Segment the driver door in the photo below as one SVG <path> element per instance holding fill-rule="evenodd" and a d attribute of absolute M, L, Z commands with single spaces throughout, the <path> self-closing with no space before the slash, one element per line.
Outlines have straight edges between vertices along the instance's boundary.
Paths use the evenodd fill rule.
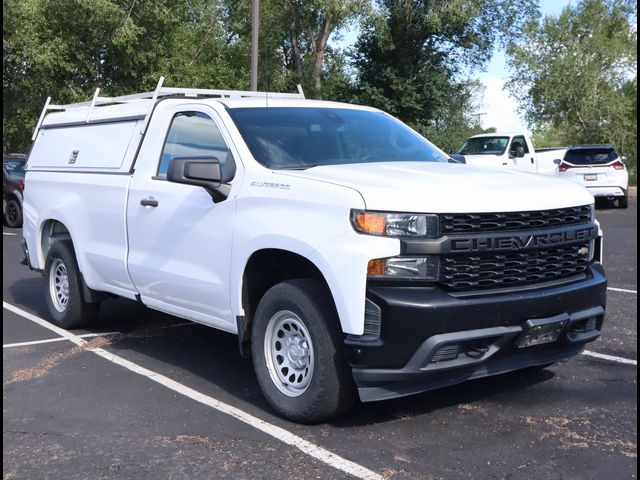
<path fill-rule="evenodd" d="M 508 150 L 509 154 L 509 160 L 511 167 L 523 172 L 536 173 L 536 168 L 534 152 L 530 151 L 528 144 L 524 136 L 514 136 L 511 142 Z M 519 146 L 521 148 L 520 153 L 524 153 L 523 157 L 518 155 Z"/>
<path fill-rule="evenodd" d="M 165 177 L 173 157 L 198 156 L 216 156 L 221 162 L 234 161 L 229 140 L 223 125 L 213 110 L 201 105 L 187 107 L 171 106 L 171 122 L 166 130 L 161 148 L 141 150 L 130 186 L 127 213 L 129 245 L 128 260 L 129 273 L 144 303 L 153 308 L 229 331 L 235 331 L 235 322 L 230 309 L 229 286 L 232 236 L 236 210 L 233 185 L 238 185 L 239 171 L 232 182 L 232 192 L 227 199 L 215 203 L 204 188 L 170 182 Z"/>

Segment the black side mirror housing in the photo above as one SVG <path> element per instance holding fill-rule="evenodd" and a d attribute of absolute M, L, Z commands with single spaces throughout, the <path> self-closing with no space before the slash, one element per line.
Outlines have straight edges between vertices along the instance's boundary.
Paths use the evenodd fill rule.
<path fill-rule="evenodd" d="M 518 146 L 514 149 L 509 151 L 509 154 L 510 158 L 520 158 L 524 157 L 525 154 L 524 147 L 520 146 Z"/>
<path fill-rule="evenodd" d="M 553 163 L 556 165 L 560 165 L 562 162 L 562 160 L 560 159 L 557 159 L 553 160 Z"/>
<path fill-rule="evenodd" d="M 212 196 L 214 202 L 219 202 L 227 198 L 230 191 L 230 187 L 229 183 L 235 175 L 235 163 L 231 154 L 228 154 L 225 163 L 221 164 L 220 160 L 214 156 L 182 157 L 172 157 L 167 174 L 167 180 L 171 182 L 202 187 Z"/>

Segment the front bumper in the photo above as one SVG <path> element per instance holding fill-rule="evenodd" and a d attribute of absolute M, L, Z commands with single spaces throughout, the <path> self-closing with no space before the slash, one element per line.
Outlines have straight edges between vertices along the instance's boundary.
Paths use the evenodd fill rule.
<path fill-rule="evenodd" d="M 603 324 L 607 282 L 602 266 L 595 262 L 582 277 L 566 283 L 542 286 L 528 290 L 519 289 L 499 292 L 467 294 L 450 294 L 436 287 L 415 287 L 369 284 L 367 298 L 381 308 L 380 338 L 375 341 L 362 341 L 350 336 L 346 342 L 346 349 L 361 400 L 366 402 L 387 399 L 439 388 L 468 380 L 554 362 L 580 353 L 585 343 L 595 340 L 599 335 Z M 563 325 L 559 339 L 551 343 L 521 348 L 517 345 L 531 319 L 535 323 L 556 322 Z M 445 354 L 455 347 L 459 353 L 454 359 Z"/>

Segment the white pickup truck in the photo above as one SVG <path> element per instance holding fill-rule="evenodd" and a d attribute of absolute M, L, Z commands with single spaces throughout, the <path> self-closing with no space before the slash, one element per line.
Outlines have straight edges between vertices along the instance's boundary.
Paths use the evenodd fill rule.
<path fill-rule="evenodd" d="M 593 198 L 583 187 L 569 182 L 508 171 L 500 172 L 450 162 L 447 155 L 393 117 L 373 108 L 304 99 L 303 95 L 165 88 L 159 85 L 155 92 L 112 98 L 94 97 L 91 102 L 69 105 L 46 105 L 35 132 L 27 166 L 23 232 L 24 264 L 44 274 L 47 301 L 53 323 L 73 329 L 95 320 L 100 303 L 113 295 L 139 301 L 151 308 L 239 335 L 240 354 L 251 355 L 260 386 L 271 406 L 284 417 L 301 422 L 320 422 L 346 411 L 358 397 L 366 402 L 416 393 L 477 378 L 530 367 L 543 367 L 578 353 L 600 334 L 604 317 L 607 281 L 601 262 L 601 232 L 594 218 Z"/>
<path fill-rule="evenodd" d="M 544 175 L 557 175 L 558 167 L 567 150 L 566 147 L 535 149 L 529 136 L 524 133 L 487 133 L 473 136 L 467 139 L 453 157 L 463 159 L 466 164 L 483 167 L 504 168 L 514 169 L 523 172 Z"/>

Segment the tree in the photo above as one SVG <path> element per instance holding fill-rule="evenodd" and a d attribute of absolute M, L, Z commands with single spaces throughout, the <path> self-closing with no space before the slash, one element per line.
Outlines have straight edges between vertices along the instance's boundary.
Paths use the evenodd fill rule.
<path fill-rule="evenodd" d="M 167 85 L 200 87 L 239 88 L 248 76 L 248 69 L 239 58 L 237 44 L 227 37 L 223 24 L 224 12 L 219 3 L 202 0 L 187 0 L 143 2 L 131 0 L 4 0 L 3 24 L 3 150 L 27 150 L 30 135 L 47 96 L 52 96 L 55 104 L 89 99 L 96 87 L 101 87 L 103 95 L 114 95 L 152 89 L 161 75 L 165 76 Z"/>
<path fill-rule="evenodd" d="M 288 35 L 286 44 L 290 51 L 291 66 L 298 81 L 303 83 L 310 75 L 312 79 L 312 95 L 316 98 L 322 98 L 322 86 L 325 56 L 328 46 L 329 38 L 334 31 L 341 28 L 364 12 L 368 6 L 368 2 L 361 0 L 286 0 L 285 16 L 289 24 Z"/>
<path fill-rule="evenodd" d="M 515 72 L 507 87 L 520 102 L 531 125 L 564 144 L 614 143 L 622 153 L 635 159 L 637 144 L 637 4 L 629 0 L 583 0 L 576 5 L 567 7 L 556 17 L 550 16 L 526 26 L 524 38 L 509 48 L 509 66 Z"/>
<path fill-rule="evenodd" d="M 528 0 L 459 0 L 443 2 L 436 0 L 381 0 L 379 10 L 372 13 L 363 26 L 363 32 L 356 45 L 354 63 L 359 73 L 356 89 L 356 98 L 379 107 L 399 117 L 424 133 L 437 126 L 435 122 L 449 114 L 451 108 L 460 107 L 460 94 L 470 87 L 461 79 L 467 71 L 485 66 L 491 56 L 494 47 L 517 37 L 526 21 L 537 14 L 536 5 Z"/>
<path fill-rule="evenodd" d="M 259 87 L 264 90 L 294 90 L 297 83 L 301 84 L 307 96 L 313 98 L 323 98 L 324 81 L 337 74 L 339 79 L 344 71 L 338 72 L 335 67 L 343 65 L 343 61 L 338 52 L 329 45 L 329 39 L 336 31 L 357 19 L 369 7 L 369 0 L 260 0 L 260 30 Z M 251 27 L 250 2 L 243 0 L 226 0 L 230 30 L 238 35 L 239 40 L 248 50 Z M 329 81 L 334 83 L 338 79 L 334 78 Z"/>

